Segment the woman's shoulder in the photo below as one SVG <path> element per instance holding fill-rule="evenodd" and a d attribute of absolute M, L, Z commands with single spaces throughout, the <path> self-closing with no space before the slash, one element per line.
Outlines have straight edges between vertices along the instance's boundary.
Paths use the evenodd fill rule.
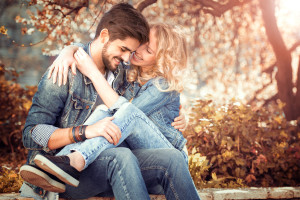
<path fill-rule="evenodd" d="M 154 78 L 153 78 L 148 81 L 147 82 L 145 85 L 153 85 L 157 84 L 162 87 L 163 87 L 162 89 L 169 87 L 167 86 L 169 85 L 167 80 L 163 77 L 156 77 Z"/>
<path fill-rule="evenodd" d="M 163 77 L 156 77 L 151 79 L 144 85 L 147 85 L 147 87 L 152 86 L 154 86 L 159 90 L 163 92 L 175 93 L 179 93 L 177 91 L 173 90 L 168 90 L 170 85 L 170 83 Z"/>

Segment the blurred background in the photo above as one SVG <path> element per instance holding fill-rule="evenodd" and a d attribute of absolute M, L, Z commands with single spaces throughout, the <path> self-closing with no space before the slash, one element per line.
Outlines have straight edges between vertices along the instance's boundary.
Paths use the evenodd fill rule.
<path fill-rule="evenodd" d="M 186 34 L 190 49 L 190 64 L 194 70 L 191 82 L 183 98 L 184 104 L 192 97 L 203 98 L 208 96 L 218 103 L 224 103 L 233 98 L 248 103 L 260 103 L 259 106 L 278 97 L 278 85 L 275 75 L 279 73 L 286 73 L 277 76 L 286 76 L 287 81 L 283 80 L 283 84 L 294 84 L 284 86 L 288 91 L 289 95 L 295 95 L 298 89 L 296 84 L 300 50 L 298 47 L 300 39 L 300 2 L 296 0 L 268 0 L 260 4 L 258 0 L 221 0 L 217 1 L 209 0 L 194 1 L 164 0 L 156 1 L 152 0 L 138 1 L 126 1 L 138 7 L 150 22 L 163 22 L 180 25 Z M 0 24 L 7 32 L 1 35 L 0 44 L 0 58 L 7 68 L 15 68 L 23 74 L 17 80 L 23 85 L 36 85 L 41 75 L 54 59 L 50 56 L 55 56 L 63 46 L 74 42 L 87 42 L 92 38 L 98 21 L 103 13 L 116 3 L 121 1 L 81 0 L 72 1 L 62 0 L 55 0 L 51 1 L 43 0 L 3 0 L 0 4 Z M 284 56 L 282 60 L 284 66 L 279 66 L 277 60 Z M 287 100 L 292 97 L 282 97 Z M 285 101 L 290 104 L 293 101 Z"/>
<path fill-rule="evenodd" d="M 189 105 L 192 98 L 212 98 L 216 103 L 223 104 L 234 98 L 248 104 L 259 106 L 265 105 L 273 100 L 280 99 L 287 104 L 285 112 L 290 119 L 296 119 L 300 114 L 290 114 L 297 95 L 297 76 L 300 50 L 299 46 L 300 36 L 300 2 L 296 0 L 268 0 L 259 2 L 258 0 L 204 0 L 196 1 L 190 0 L 186 1 L 174 0 L 151 0 L 137 1 L 125 1 L 137 7 L 146 17 L 151 22 L 164 22 L 181 26 L 189 43 L 190 53 L 190 64 L 193 69 L 190 83 L 182 96 L 182 103 Z M 92 0 L 78 0 L 74 1 L 62 0 L 1 0 L 0 5 L 0 25 L 5 34 L 1 34 L 0 43 L 0 58 L 7 68 L 14 68 L 23 74 L 16 80 L 23 85 L 36 85 L 42 74 L 52 61 L 62 47 L 73 42 L 87 42 L 92 38 L 98 21 L 104 12 L 109 9 L 112 5 L 122 1 Z"/>

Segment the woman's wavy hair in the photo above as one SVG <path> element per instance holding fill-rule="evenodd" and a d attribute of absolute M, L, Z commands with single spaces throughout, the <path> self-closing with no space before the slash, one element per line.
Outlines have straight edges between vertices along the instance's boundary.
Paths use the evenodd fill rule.
<path fill-rule="evenodd" d="M 129 82 L 137 81 L 141 83 L 145 82 L 153 78 L 158 77 L 155 81 L 155 84 L 159 90 L 165 92 L 174 90 L 180 92 L 183 90 L 184 86 L 185 75 L 187 74 L 187 64 L 188 56 L 187 47 L 187 43 L 185 39 L 185 35 L 180 31 L 179 27 L 172 26 L 168 24 L 160 23 L 150 24 L 150 29 L 155 29 L 155 35 L 157 39 L 156 64 L 149 73 L 145 76 L 141 77 L 139 72 L 140 70 L 139 66 L 131 66 L 131 70 L 127 74 L 127 78 Z M 166 80 L 168 87 L 163 87 L 159 82 L 161 83 L 159 78 L 164 78 Z"/>

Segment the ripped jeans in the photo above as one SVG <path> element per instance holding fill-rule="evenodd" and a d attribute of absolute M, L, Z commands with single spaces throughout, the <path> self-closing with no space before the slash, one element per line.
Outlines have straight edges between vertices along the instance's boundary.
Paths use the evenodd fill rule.
<path fill-rule="evenodd" d="M 129 102 L 123 97 L 119 97 L 118 101 L 113 105 L 117 105 L 113 109 L 117 111 L 113 114 L 114 118 L 112 121 L 120 128 L 122 136 L 119 142 L 116 146 L 110 143 L 103 137 L 97 137 L 85 140 L 85 141 L 67 145 L 56 155 L 66 155 L 74 151 L 80 152 L 83 157 L 85 161 L 85 169 L 106 149 L 113 148 L 119 145 L 126 139 L 126 143 L 129 145 L 130 149 L 151 149 L 162 148 L 166 149 L 171 148 L 175 148 L 166 138 L 155 125 L 144 113 Z M 91 125 L 104 118 L 112 116 L 112 109 L 109 110 L 103 105 L 98 106 L 85 123 L 85 125 Z M 187 163 L 187 155 L 182 151 L 184 158 Z"/>

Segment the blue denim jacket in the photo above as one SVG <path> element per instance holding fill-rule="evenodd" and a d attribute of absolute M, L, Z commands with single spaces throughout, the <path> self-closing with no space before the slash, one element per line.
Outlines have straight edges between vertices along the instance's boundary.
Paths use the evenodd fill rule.
<path fill-rule="evenodd" d="M 162 89 L 167 89 L 167 83 L 164 79 L 160 78 L 155 78 L 150 80 L 145 84 L 141 87 L 137 82 L 129 83 L 125 79 L 122 87 L 118 89 L 119 93 L 127 99 L 132 100 L 131 102 L 148 116 L 165 136 L 174 147 L 180 150 L 183 148 L 186 143 L 186 140 L 183 136 L 181 132 L 174 128 L 171 124 L 174 120 L 179 114 L 180 98 L 180 94 L 175 91 L 167 92 L 163 92 L 158 89 L 155 82 L 160 85 Z"/>

